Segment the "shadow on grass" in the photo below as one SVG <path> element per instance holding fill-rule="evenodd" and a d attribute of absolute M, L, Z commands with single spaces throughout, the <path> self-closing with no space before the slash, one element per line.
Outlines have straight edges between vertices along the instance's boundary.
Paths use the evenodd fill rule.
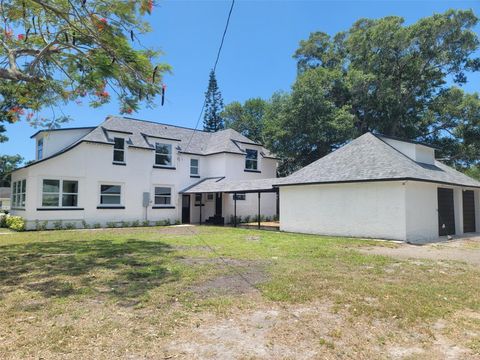
<path fill-rule="evenodd" d="M 21 289 L 39 292 L 46 298 L 57 297 L 64 297 L 83 294 L 92 294 L 106 296 L 126 305 L 133 305 L 138 302 L 138 298 L 150 290 L 165 283 L 178 280 L 180 274 L 167 270 L 166 264 L 168 255 L 172 250 L 170 246 L 161 242 L 153 242 L 134 239 L 123 241 L 105 240 L 75 241 L 37 242 L 28 244 L 0 246 L 0 286 L 3 292 L 9 292 Z"/>

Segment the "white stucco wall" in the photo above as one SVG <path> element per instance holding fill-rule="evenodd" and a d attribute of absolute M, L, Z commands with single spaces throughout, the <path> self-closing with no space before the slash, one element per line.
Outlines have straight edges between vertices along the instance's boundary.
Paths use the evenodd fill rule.
<path fill-rule="evenodd" d="M 61 129 L 63 130 L 51 131 L 45 131 L 40 133 L 35 137 L 35 141 L 38 141 L 41 137 L 43 140 L 43 159 L 63 149 L 72 144 L 83 137 L 92 130 L 90 129 Z M 35 159 L 37 154 L 35 149 Z"/>
<path fill-rule="evenodd" d="M 173 150 L 173 170 L 154 168 L 154 151 L 127 147 L 125 155 L 126 166 L 113 165 L 113 146 L 104 144 L 82 143 L 62 154 L 29 167 L 15 171 L 12 175 L 12 181 L 27 179 L 26 209 L 16 209 L 11 213 L 25 217 L 29 229 L 35 226 L 35 220 L 43 221 L 48 220 L 52 226 L 53 221 L 75 222 L 78 226 L 84 219 L 88 224 L 127 221 L 145 220 L 147 215 L 149 221 L 168 220 L 173 221 L 181 221 L 182 207 L 180 191 L 205 177 L 224 176 L 228 179 L 252 179 L 270 177 L 275 177 L 276 161 L 268 159 L 260 163 L 259 173 L 243 172 L 245 157 L 239 154 L 218 154 L 210 156 L 201 156 L 179 153 L 176 149 L 177 141 L 162 140 L 163 143 L 171 143 Z M 78 206 L 81 210 L 38 210 L 42 205 L 42 179 L 77 180 L 79 185 Z M 126 209 L 96 209 L 100 204 L 100 184 L 122 184 L 122 205 Z M 163 185 L 172 187 L 172 201 L 173 209 L 155 209 L 153 202 L 154 187 Z M 199 159 L 199 170 L 201 178 L 190 176 L 190 158 Z M 206 200 L 202 218 L 213 215 L 215 202 Z M 194 196 L 191 200 L 191 222 L 199 222 L 198 207 L 194 207 Z M 142 204 L 143 192 L 149 192 L 152 203 L 146 211 Z M 229 196 L 224 193 L 224 218 L 229 220 Z M 267 208 L 275 208 L 275 199 L 269 206 L 267 197 L 261 200 Z M 115 134 L 115 136 L 128 138 L 127 134 Z M 256 203 L 252 213 L 256 213 Z"/>
<path fill-rule="evenodd" d="M 405 186 L 406 190 L 406 241 L 413 243 L 422 243 L 438 239 L 439 235 L 438 230 L 438 215 L 437 184 L 408 181 Z"/>
<path fill-rule="evenodd" d="M 280 230 L 285 231 L 328 235 L 406 240 L 405 197 L 405 186 L 400 182 L 371 182 L 367 183 L 356 183 L 284 186 L 280 187 Z"/>
<path fill-rule="evenodd" d="M 383 142 L 384 141 L 408 157 L 415 161 L 427 164 L 434 164 L 435 158 L 435 149 L 419 144 L 410 143 L 393 139 L 386 138 L 382 138 Z"/>

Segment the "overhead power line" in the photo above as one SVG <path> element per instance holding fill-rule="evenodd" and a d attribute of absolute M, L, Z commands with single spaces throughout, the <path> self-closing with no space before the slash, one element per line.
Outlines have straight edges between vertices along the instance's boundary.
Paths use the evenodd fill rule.
<path fill-rule="evenodd" d="M 229 25 L 230 20 L 233 9 L 234 8 L 235 0 L 232 0 L 227 19 L 221 40 L 218 50 L 215 62 L 213 68 L 213 72 L 215 73 L 217 65 L 219 61 L 224 42 Z M 184 151 L 187 151 L 192 140 L 198 128 L 198 126 L 205 108 L 206 104 L 206 98 L 205 98 L 202 105 L 201 110 L 196 123 L 194 130 Z"/>

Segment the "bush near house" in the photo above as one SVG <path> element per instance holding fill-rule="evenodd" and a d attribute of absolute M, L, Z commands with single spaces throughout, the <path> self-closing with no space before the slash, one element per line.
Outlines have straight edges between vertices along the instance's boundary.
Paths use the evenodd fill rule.
<path fill-rule="evenodd" d="M 6 216 L 5 219 L 6 226 L 11 229 L 17 231 L 24 231 L 25 229 L 25 221 L 22 217 L 18 216 Z"/>

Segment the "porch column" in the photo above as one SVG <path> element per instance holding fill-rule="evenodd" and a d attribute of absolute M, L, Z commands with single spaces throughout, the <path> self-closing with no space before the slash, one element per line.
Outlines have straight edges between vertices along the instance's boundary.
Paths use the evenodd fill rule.
<path fill-rule="evenodd" d="M 237 227 L 237 193 L 234 193 L 234 227 Z"/>
<path fill-rule="evenodd" d="M 261 219 L 260 221 L 261 211 L 261 194 L 262 193 L 258 192 L 258 229 L 260 229 L 261 225 Z"/>
<path fill-rule="evenodd" d="M 199 223 L 201 226 L 202 222 L 202 207 L 203 193 L 201 193 L 200 196 L 200 207 L 199 205 L 200 211 L 199 209 L 200 219 Z"/>

